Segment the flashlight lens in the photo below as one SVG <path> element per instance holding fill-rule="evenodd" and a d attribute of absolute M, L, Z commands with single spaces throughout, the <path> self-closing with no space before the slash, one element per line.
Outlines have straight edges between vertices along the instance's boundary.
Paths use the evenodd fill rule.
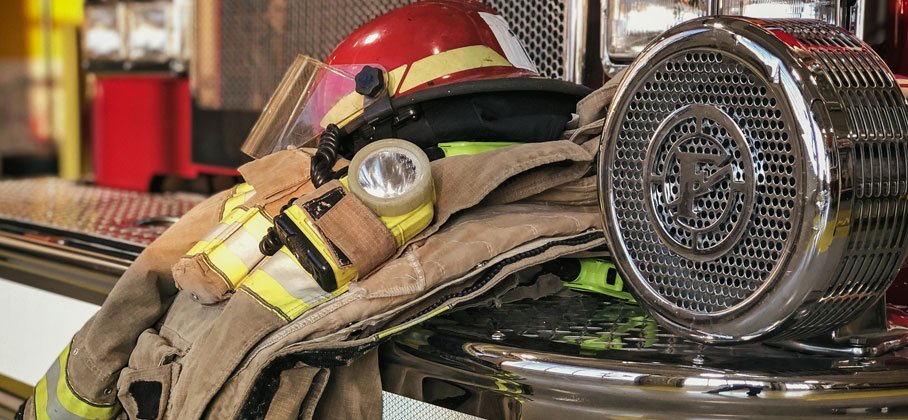
<path fill-rule="evenodd" d="M 383 150 L 367 156 L 359 170 L 357 176 L 360 184 L 367 193 L 374 196 L 384 198 L 397 198 L 413 188 L 417 178 L 417 170 L 414 157 L 404 150 Z"/>
<path fill-rule="evenodd" d="M 427 203 L 434 202 L 434 185 L 428 158 L 418 146 L 405 140 L 397 139 L 384 139 L 366 145 L 352 159 L 349 168 L 348 185 L 351 193 L 376 214 L 382 217 L 392 217 L 401 216 L 423 207 Z"/>

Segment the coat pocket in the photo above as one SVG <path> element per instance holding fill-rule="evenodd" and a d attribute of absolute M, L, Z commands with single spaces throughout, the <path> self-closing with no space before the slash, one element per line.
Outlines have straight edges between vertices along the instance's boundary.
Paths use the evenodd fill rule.
<path fill-rule="evenodd" d="M 129 366 L 122 370 L 117 384 L 118 392 L 118 397 L 126 414 L 132 419 L 160 419 L 164 418 L 171 390 L 180 376 L 181 365 L 175 360 L 184 353 L 173 346 L 155 330 L 149 328 L 140 335 L 133 353 L 130 358 Z"/>
<path fill-rule="evenodd" d="M 155 420 L 164 418 L 165 411 L 169 400 L 170 392 L 179 376 L 180 368 L 179 363 L 171 363 L 162 366 L 144 369 L 123 368 L 118 383 L 118 397 L 124 410 L 130 419 Z"/>

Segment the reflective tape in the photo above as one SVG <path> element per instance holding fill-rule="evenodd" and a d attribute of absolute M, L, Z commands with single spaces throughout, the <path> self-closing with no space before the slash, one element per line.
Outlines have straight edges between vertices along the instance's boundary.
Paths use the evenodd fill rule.
<path fill-rule="evenodd" d="M 196 243 L 187 253 L 188 256 L 199 254 L 216 242 L 218 238 L 224 239 L 236 226 L 234 223 L 246 216 L 248 208 L 242 206 L 255 195 L 255 190 L 249 183 L 243 183 L 236 186 L 231 196 L 225 202 L 221 220 L 217 226 L 204 238 Z"/>
<path fill-rule="evenodd" d="M 260 208 L 256 207 L 248 209 L 244 207 L 237 207 L 227 214 L 221 222 L 204 238 L 195 244 L 185 256 L 192 258 L 199 254 L 217 275 L 234 291 L 239 282 L 264 258 L 259 249 L 259 243 L 266 235 L 268 230 L 273 224 Z"/>
<path fill-rule="evenodd" d="M 242 224 L 252 217 L 253 213 L 250 213 L 251 209 L 244 207 L 238 207 L 233 209 L 228 213 L 224 215 L 220 222 L 201 240 L 196 243 L 187 253 L 187 257 L 202 253 L 221 243 L 225 240 L 234 232 L 239 229 Z"/>
<path fill-rule="evenodd" d="M 418 86 L 449 74 L 484 67 L 500 66 L 505 67 L 514 67 L 514 65 L 494 50 L 484 45 L 474 45 L 454 49 L 427 56 L 412 63 L 403 82 L 399 87 L 399 92 L 406 92 Z"/>
<path fill-rule="evenodd" d="M 516 67 L 507 58 L 485 45 L 473 45 L 440 52 L 401 66 L 389 71 L 387 75 L 388 91 L 391 96 L 395 96 L 436 79 L 453 73 L 485 67 L 497 66 L 502 67 Z M 364 106 L 363 96 L 356 92 L 351 92 L 337 101 L 320 121 L 320 126 L 324 128 L 331 122 L 342 127 L 354 118 L 362 114 Z"/>
<path fill-rule="evenodd" d="M 345 285 L 331 293 L 325 292 L 308 272 L 303 268 L 286 247 L 284 247 L 273 256 L 267 258 L 242 282 L 241 290 L 250 294 L 265 307 L 288 321 L 295 319 L 308 310 L 336 297 L 347 290 Z"/>
<path fill-rule="evenodd" d="M 222 218 L 225 218 L 232 210 L 249 201 L 255 194 L 254 188 L 249 183 L 243 183 L 236 186 L 231 197 L 226 200 L 222 214 Z"/>
<path fill-rule="evenodd" d="M 90 402 L 73 391 L 67 380 L 65 370 L 71 345 L 67 345 L 61 354 L 35 388 L 35 395 L 36 417 L 39 419 L 110 419 L 116 416 L 120 410 L 120 405 L 116 403 L 112 404 L 101 404 Z"/>

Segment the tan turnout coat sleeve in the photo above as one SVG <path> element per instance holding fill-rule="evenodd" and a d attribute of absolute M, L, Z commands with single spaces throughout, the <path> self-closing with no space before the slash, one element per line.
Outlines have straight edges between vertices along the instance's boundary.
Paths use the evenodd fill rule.
<path fill-rule="evenodd" d="M 160 319 L 168 309 L 177 291 L 171 273 L 171 266 L 202 235 L 218 222 L 221 208 L 229 192 L 225 191 L 210 198 L 191 210 L 146 249 L 121 277 L 99 310 L 74 336 L 68 350 L 66 365 L 62 368 L 65 373 L 65 383 L 74 394 L 91 406 L 117 405 L 117 393 L 115 387 L 121 370 L 126 364 L 140 334 Z M 35 418 L 35 396 L 26 403 L 25 418 Z M 57 393 L 56 384 L 48 384 L 48 393 Z M 61 368 L 53 365 L 50 369 Z"/>
<path fill-rule="evenodd" d="M 65 366 L 61 368 L 58 360 L 51 366 L 47 377 L 64 377 L 64 383 L 69 389 L 57 389 L 57 384 L 47 383 L 46 396 L 39 397 L 44 407 L 63 397 L 58 394 L 70 392 L 75 403 L 88 407 L 119 407 L 116 385 L 122 370 L 126 367 L 142 333 L 159 322 L 168 310 L 178 292 L 172 273 L 172 267 L 192 246 L 217 224 L 223 215 L 225 203 L 233 191 L 227 190 L 212 196 L 191 210 L 146 248 L 121 277 L 97 313 L 78 331 L 66 351 Z M 308 154 L 298 150 L 292 152 L 279 154 L 245 165 L 241 170 L 245 177 L 262 186 L 257 201 L 263 202 L 270 198 L 273 206 L 266 207 L 275 212 L 283 203 L 275 198 L 289 194 L 303 194 L 308 187 Z M 24 418 L 48 418 L 36 415 L 36 394 L 25 405 Z M 280 168 L 280 177 L 275 174 L 275 168 Z"/>

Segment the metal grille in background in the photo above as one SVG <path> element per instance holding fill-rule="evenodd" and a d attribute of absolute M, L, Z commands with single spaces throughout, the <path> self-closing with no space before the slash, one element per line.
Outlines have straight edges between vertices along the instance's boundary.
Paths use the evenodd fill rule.
<path fill-rule="evenodd" d="M 508 21 L 512 30 L 522 42 L 527 50 L 530 57 L 537 65 L 541 75 L 545 77 L 560 79 L 565 78 L 564 69 L 565 9 L 565 1 L 537 0 L 486 0 L 486 2 L 501 13 Z"/>
<path fill-rule="evenodd" d="M 258 111 L 264 106 L 283 74 L 297 54 L 302 53 L 324 60 L 334 47 L 347 34 L 363 23 L 393 8 L 411 2 L 407 0 L 362 1 L 356 0 L 306 1 L 268 1 L 226 0 L 221 2 L 220 17 L 220 96 L 222 109 Z"/>
<path fill-rule="evenodd" d="M 455 411 L 388 392 L 382 392 L 383 413 L 381 417 L 385 420 L 481 420 L 481 418 L 469 415 Z"/>
<path fill-rule="evenodd" d="M 347 34 L 365 22 L 392 9 L 410 3 L 415 0 L 314 0 L 298 1 L 276 0 L 223 0 L 218 8 L 198 7 L 195 32 L 193 84 L 199 106 L 208 109 L 259 111 L 265 104 L 285 71 L 296 55 L 301 53 L 324 59 Z M 488 0 L 510 23 L 512 29 L 523 43 L 544 77 L 564 78 L 565 0 Z M 220 32 L 218 37 L 209 36 L 212 31 Z M 213 12 L 218 16 L 204 16 Z"/>

